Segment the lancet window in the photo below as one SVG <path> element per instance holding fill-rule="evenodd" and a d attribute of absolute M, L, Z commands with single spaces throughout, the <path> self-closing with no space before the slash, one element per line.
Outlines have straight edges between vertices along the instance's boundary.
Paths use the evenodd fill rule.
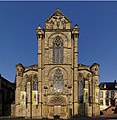
<path fill-rule="evenodd" d="M 38 105 L 38 79 L 36 73 L 34 76 L 33 74 L 33 78 L 32 81 L 33 79 L 32 86 L 32 104 L 34 105 Z"/>
<path fill-rule="evenodd" d="M 63 63 L 63 42 L 61 38 L 61 37 L 57 36 L 55 39 L 54 43 L 53 41 L 53 63 L 59 63 L 59 64 Z"/>
<path fill-rule="evenodd" d="M 79 80 L 79 102 L 82 103 L 83 103 L 83 89 L 84 91 L 83 84 L 83 78 L 82 74 L 79 74 L 78 78 Z"/>
<path fill-rule="evenodd" d="M 38 89 L 38 81 L 37 77 L 34 77 L 32 86 L 34 91 L 37 91 Z"/>
<path fill-rule="evenodd" d="M 20 93 L 20 105 L 26 105 L 26 91 L 27 93 L 26 89 L 27 91 L 26 86 L 27 82 L 25 81 L 24 80 L 21 84 Z"/>
<path fill-rule="evenodd" d="M 81 79 L 79 82 L 79 100 L 82 104 L 83 100 L 83 81 Z"/>
<path fill-rule="evenodd" d="M 54 91 L 55 93 L 59 93 L 63 92 L 64 81 L 62 72 L 60 68 L 57 68 L 55 72 L 53 80 L 54 84 Z"/>

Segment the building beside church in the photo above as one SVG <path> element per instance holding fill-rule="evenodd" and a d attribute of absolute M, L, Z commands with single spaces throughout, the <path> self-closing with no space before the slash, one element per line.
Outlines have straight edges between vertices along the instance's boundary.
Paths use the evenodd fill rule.
<path fill-rule="evenodd" d="M 113 113 L 114 113 L 114 110 L 117 106 L 117 81 L 116 80 L 112 82 L 101 82 L 99 86 L 100 90 L 100 110 L 103 111 L 104 111 L 104 110 L 108 112 L 108 114 Z"/>
<path fill-rule="evenodd" d="M 0 116 L 10 116 L 11 114 L 11 103 L 14 102 L 15 98 L 15 83 L 12 83 L 7 80 L 3 77 L 2 76 L 0 73 Z"/>
<path fill-rule="evenodd" d="M 91 66 L 87 66 L 82 64 L 78 64 L 78 47 L 79 29 L 78 25 L 75 25 L 74 28 L 71 28 L 71 22 L 58 8 L 53 15 L 46 20 L 45 24 L 45 28 L 43 29 L 39 26 L 36 31 L 38 42 L 38 64 L 30 66 L 25 66 L 21 64 L 16 64 L 16 84 L 15 101 L 15 105 L 13 106 L 13 110 L 12 115 L 15 116 L 29 117 L 38 118 L 53 118 L 57 115 L 64 119 L 71 118 L 69 117 L 78 115 L 93 116 L 98 116 L 100 113 L 99 101 L 99 97 L 98 76 L 99 78 L 98 71 L 99 65 L 95 63 Z"/>

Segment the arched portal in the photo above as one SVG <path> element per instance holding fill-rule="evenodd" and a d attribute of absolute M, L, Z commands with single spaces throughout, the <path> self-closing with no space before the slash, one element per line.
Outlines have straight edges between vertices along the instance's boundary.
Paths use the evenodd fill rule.
<path fill-rule="evenodd" d="M 66 101 L 64 97 L 57 95 L 53 97 L 52 97 L 49 102 L 48 115 L 51 119 L 52 117 L 57 115 L 61 117 L 59 118 L 65 118 L 67 114 L 66 112 L 67 110 L 65 109 L 67 109 L 66 105 Z"/>

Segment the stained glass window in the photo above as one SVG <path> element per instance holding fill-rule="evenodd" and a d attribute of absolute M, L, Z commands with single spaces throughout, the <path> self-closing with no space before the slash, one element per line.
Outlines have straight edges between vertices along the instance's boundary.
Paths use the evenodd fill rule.
<path fill-rule="evenodd" d="M 79 102 L 82 103 L 83 103 L 83 89 L 84 91 L 83 84 L 83 75 L 81 73 L 78 75 L 79 85 Z"/>
<path fill-rule="evenodd" d="M 57 36 L 53 44 L 53 63 L 63 63 L 63 43 L 62 39 L 58 36 Z"/>
<path fill-rule="evenodd" d="M 54 91 L 55 93 L 59 93 L 63 91 L 64 82 L 63 77 L 63 76 L 62 72 L 60 68 L 57 68 L 55 72 L 53 80 L 54 84 Z"/>
<path fill-rule="evenodd" d="M 83 85 L 82 81 L 79 81 L 79 100 L 81 104 L 83 101 Z"/>
<path fill-rule="evenodd" d="M 35 79 L 33 81 L 33 90 L 37 91 L 38 89 L 38 81 L 39 80 Z"/>

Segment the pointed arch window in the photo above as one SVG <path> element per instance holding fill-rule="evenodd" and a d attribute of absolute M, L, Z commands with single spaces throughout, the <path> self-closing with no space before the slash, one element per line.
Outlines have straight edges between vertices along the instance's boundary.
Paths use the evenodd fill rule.
<path fill-rule="evenodd" d="M 21 84 L 20 91 L 20 105 L 26 105 L 26 94 L 27 90 L 26 92 L 26 86 L 27 82 L 25 81 L 24 80 Z"/>
<path fill-rule="evenodd" d="M 36 77 L 33 81 L 33 85 L 32 83 L 33 87 L 32 85 L 34 91 L 38 91 L 38 79 Z"/>
<path fill-rule="evenodd" d="M 33 78 L 32 89 L 32 104 L 34 105 L 38 105 L 38 79 L 36 73 L 34 76 L 33 74 Z"/>
<path fill-rule="evenodd" d="M 83 75 L 80 73 L 78 77 L 79 81 L 79 102 L 82 103 L 83 103 L 83 88 L 84 90 L 83 83 Z"/>
<path fill-rule="evenodd" d="M 33 91 L 38 91 L 38 78 L 36 74 L 34 74 L 33 77 L 33 82 L 32 87 Z"/>
<path fill-rule="evenodd" d="M 54 92 L 57 93 L 61 93 L 63 90 L 64 83 L 63 76 L 62 72 L 60 68 L 57 68 L 55 72 L 53 80 L 54 84 Z"/>
<path fill-rule="evenodd" d="M 61 38 L 62 37 L 57 36 L 55 39 L 55 41 L 53 43 L 53 63 L 60 63 L 58 64 L 63 63 L 63 42 Z"/>
<path fill-rule="evenodd" d="M 83 103 L 83 81 L 81 79 L 79 82 L 79 99 L 80 103 Z"/>

